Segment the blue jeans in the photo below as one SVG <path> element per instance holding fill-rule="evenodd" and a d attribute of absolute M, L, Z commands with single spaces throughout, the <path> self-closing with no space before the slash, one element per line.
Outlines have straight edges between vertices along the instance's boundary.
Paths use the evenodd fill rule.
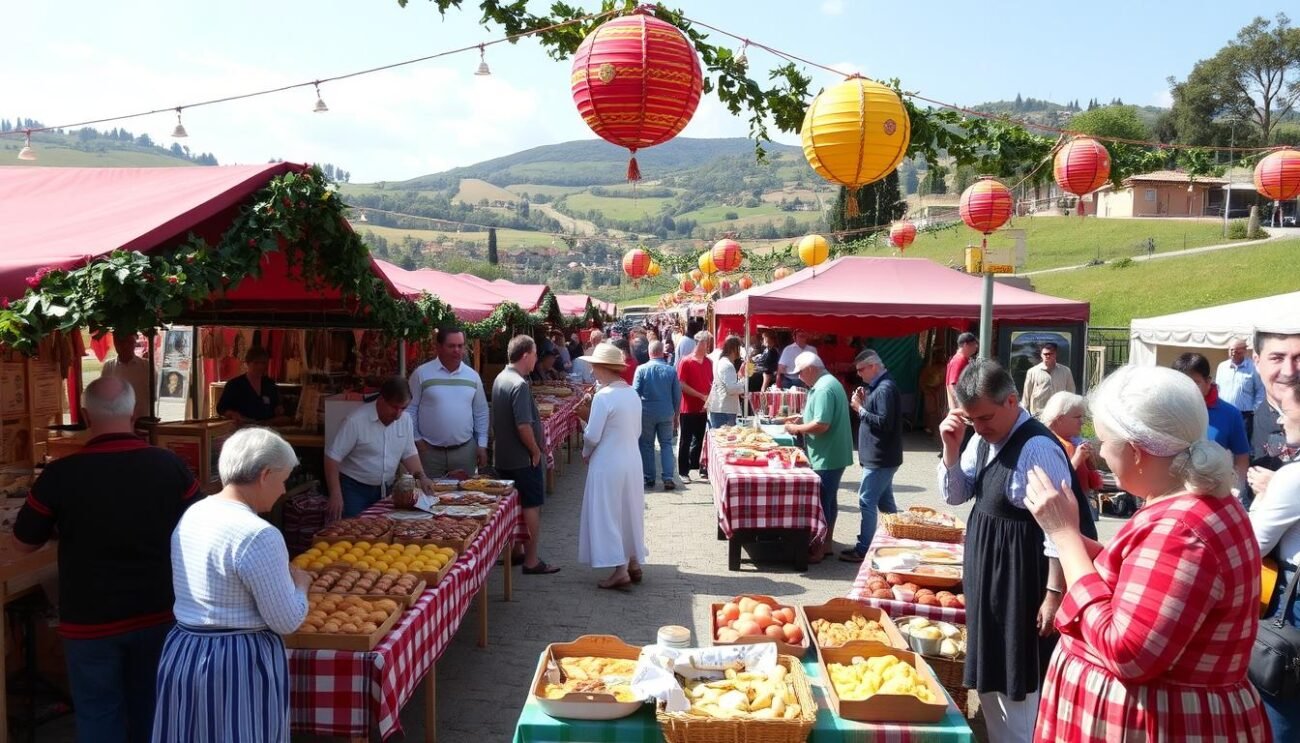
<path fill-rule="evenodd" d="M 820 498 L 827 527 L 826 543 L 829 547 L 830 541 L 833 537 L 834 527 L 837 518 L 838 504 L 838 489 L 845 468 L 839 468 L 831 470 L 819 470 L 815 471 L 821 481 L 820 490 Z"/>
<path fill-rule="evenodd" d="M 660 469 L 664 482 L 672 482 L 674 478 L 673 418 L 659 419 L 643 417 L 639 444 L 645 484 L 653 484 L 656 480 L 656 470 L 654 452 L 656 440 L 658 441 L 660 452 Z"/>
<path fill-rule="evenodd" d="M 875 535 L 878 521 L 878 512 L 894 513 L 898 510 L 891 485 L 899 467 L 890 468 L 864 468 L 864 474 L 858 491 L 861 520 L 861 525 L 855 548 L 858 554 L 865 555 Z"/>
<path fill-rule="evenodd" d="M 164 642 L 174 623 L 164 623 L 104 638 L 84 639 L 63 639 L 75 716 L 78 743 L 123 743 L 150 740 L 154 717 L 158 671 Z"/>
<path fill-rule="evenodd" d="M 729 413 L 718 413 L 710 412 L 708 415 L 709 428 L 714 428 L 735 425 L 738 415 Z"/>
<path fill-rule="evenodd" d="M 1261 693 L 1260 695 L 1274 741 L 1280 743 L 1300 740 L 1300 703 L 1293 699 L 1289 700 L 1283 700 L 1275 699 Z"/>
<path fill-rule="evenodd" d="M 353 517 L 358 515 L 381 499 L 383 489 L 379 486 L 364 484 L 340 472 L 340 485 L 343 501 L 343 517 Z"/>

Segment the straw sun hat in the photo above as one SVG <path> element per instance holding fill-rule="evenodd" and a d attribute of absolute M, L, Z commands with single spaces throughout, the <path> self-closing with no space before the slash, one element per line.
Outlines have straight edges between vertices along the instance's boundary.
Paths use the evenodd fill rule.
<path fill-rule="evenodd" d="M 614 368 L 621 371 L 626 364 L 622 351 L 610 343 L 602 342 L 593 348 L 589 355 L 585 355 L 580 358 L 594 366 L 600 366 Z"/>

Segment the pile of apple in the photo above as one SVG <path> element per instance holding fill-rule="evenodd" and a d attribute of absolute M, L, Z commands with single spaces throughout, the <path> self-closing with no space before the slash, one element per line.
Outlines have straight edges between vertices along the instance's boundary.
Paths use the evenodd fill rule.
<path fill-rule="evenodd" d="M 796 610 L 792 607 L 776 607 L 742 595 L 722 605 L 715 615 L 715 641 L 726 643 L 735 643 L 746 637 L 759 636 L 793 645 L 802 645 L 805 638 L 803 628 L 796 619 Z"/>
<path fill-rule="evenodd" d="M 964 594 L 955 594 L 946 590 L 935 591 L 928 588 L 923 588 L 912 582 L 906 582 L 902 576 L 894 573 L 885 574 L 873 573 L 867 582 L 865 596 L 877 599 L 883 599 L 949 608 L 965 608 Z"/>

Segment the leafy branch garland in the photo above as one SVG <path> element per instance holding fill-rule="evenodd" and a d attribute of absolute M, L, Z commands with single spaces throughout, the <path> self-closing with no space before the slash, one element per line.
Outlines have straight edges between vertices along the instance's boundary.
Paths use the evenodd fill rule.
<path fill-rule="evenodd" d="M 471 337 L 485 338 L 505 327 L 527 327 L 547 323 L 572 325 L 601 317 L 593 307 L 582 318 L 562 318 L 554 294 L 548 293 L 538 312 L 530 313 L 511 301 L 499 304 L 490 317 L 475 323 L 458 323 L 452 308 L 427 292 L 414 301 L 393 296 L 382 279 L 373 272 L 368 248 L 343 219 L 346 207 L 317 166 L 275 177 L 250 200 L 216 244 L 211 245 L 192 233 L 174 249 L 153 254 L 118 250 L 72 270 L 42 269 L 26 280 L 28 291 L 19 299 L 0 298 L 0 345 L 31 355 L 42 338 L 55 333 L 88 330 L 97 337 L 114 330 L 133 332 L 160 327 L 183 316 L 187 310 L 218 297 L 247 277 L 259 277 L 263 258 L 273 250 L 283 251 L 291 272 L 297 274 L 309 289 L 336 288 L 343 298 L 340 310 L 363 314 L 370 325 L 392 338 L 417 340 L 430 336 L 438 327 L 459 326 Z"/>

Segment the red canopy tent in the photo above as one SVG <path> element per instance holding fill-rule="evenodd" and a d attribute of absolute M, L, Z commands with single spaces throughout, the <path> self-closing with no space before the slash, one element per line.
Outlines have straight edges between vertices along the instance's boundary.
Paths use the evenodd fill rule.
<path fill-rule="evenodd" d="M 487 290 L 499 296 L 503 301 L 510 301 L 518 305 L 526 311 L 535 312 L 540 308 L 550 290 L 548 286 L 541 284 L 519 284 L 502 279 L 491 281 L 469 274 L 457 274 L 463 281 Z"/>
<path fill-rule="evenodd" d="M 588 307 L 597 306 L 595 300 L 588 295 L 584 294 L 557 294 L 556 297 L 559 308 L 562 315 L 570 317 L 581 317 L 586 314 Z"/>
<path fill-rule="evenodd" d="M 792 327 L 823 332 L 845 332 L 860 336 L 897 337 L 936 327 L 962 327 L 979 320 L 982 295 L 982 278 L 950 269 L 925 259 L 848 256 L 798 272 L 786 278 L 717 301 L 713 306 L 720 332 L 743 332 L 747 315 L 752 327 Z M 1089 303 L 1052 297 L 1002 284 L 994 285 L 994 321 L 1030 324 L 1083 323 L 1089 318 Z"/>
<path fill-rule="evenodd" d="M 453 309 L 458 319 L 467 322 L 477 322 L 487 318 L 501 301 L 499 297 L 462 280 L 462 276 L 431 269 L 407 270 L 382 260 L 375 260 L 378 268 L 388 281 L 402 294 L 412 300 L 417 299 L 425 292 L 437 297 Z"/>

